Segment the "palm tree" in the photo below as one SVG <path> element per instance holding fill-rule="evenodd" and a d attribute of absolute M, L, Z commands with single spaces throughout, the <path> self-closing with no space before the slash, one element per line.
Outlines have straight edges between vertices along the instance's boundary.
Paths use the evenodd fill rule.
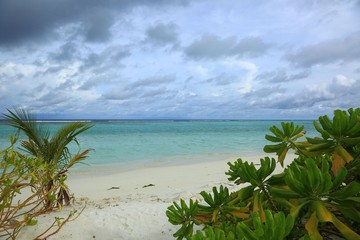
<path fill-rule="evenodd" d="M 36 188 L 41 188 L 43 194 L 55 193 L 56 202 L 52 199 L 55 197 L 50 196 L 46 197 L 47 200 L 44 203 L 47 209 L 51 209 L 56 206 L 68 205 L 70 202 L 70 198 L 69 189 L 65 182 L 68 170 L 75 164 L 78 163 L 88 157 L 88 154 L 91 149 L 87 149 L 84 151 L 80 151 L 80 147 L 76 137 L 80 134 L 92 127 L 93 126 L 82 122 L 76 122 L 68 124 L 62 127 L 55 133 L 51 137 L 50 132 L 32 118 L 30 116 L 24 109 L 16 109 L 12 111 L 8 109 L 8 114 L 3 114 L 9 125 L 16 128 L 27 136 L 27 140 L 21 141 L 22 150 L 35 157 L 37 161 L 41 161 L 48 167 L 45 169 L 39 169 L 38 173 L 43 175 L 44 183 L 37 183 Z M 75 154 L 70 153 L 68 146 L 71 143 L 76 143 L 79 149 L 79 151 Z"/>

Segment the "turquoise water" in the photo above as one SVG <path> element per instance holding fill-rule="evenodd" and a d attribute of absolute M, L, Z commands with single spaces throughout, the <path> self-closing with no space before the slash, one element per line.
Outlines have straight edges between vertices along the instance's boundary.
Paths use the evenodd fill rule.
<path fill-rule="evenodd" d="M 109 165 L 135 166 L 171 164 L 175 162 L 187 163 L 197 161 L 220 160 L 225 158 L 234 156 L 239 157 L 251 155 L 267 155 L 262 152 L 263 146 L 269 143 L 264 139 L 265 134 L 269 133 L 268 128 L 273 125 L 280 126 L 280 121 L 155 121 L 141 121 L 134 120 L 130 121 L 93 121 L 94 126 L 89 130 L 78 137 L 82 149 L 94 148 L 86 162 L 92 166 Z M 8 145 L 7 135 L 14 130 L 6 125 L 0 124 L 0 143 L 1 148 Z M 308 132 L 307 135 L 313 136 L 315 131 L 312 125 L 312 121 L 295 121 L 296 124 L 303 125 Z M 52 132 L 62 126 L 64 122 L 45 122 L 41 123 Z"/>

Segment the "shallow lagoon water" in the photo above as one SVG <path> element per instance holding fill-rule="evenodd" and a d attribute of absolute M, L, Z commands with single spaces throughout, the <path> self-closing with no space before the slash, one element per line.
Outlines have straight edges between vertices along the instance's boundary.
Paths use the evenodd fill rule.
<path fill-rule="evenodd" d="M 94 125 L 91 129 L 79 136 L 78 140 L 82 149 L 90 148 L 94 149 L 86 161 L 90 166 L 105 166 L 118 165 L 126 167 L 134 166 L 160 165 L 180 163 L 189 164 L 187 163 L 216 160 L 232 157 L 236 158 L 251 155 L 266 155 L 262 150 L 263 146 L 269 143 L 263 136 L 270 133 L 268 129 L 273 125 L 280 126 L 280 121 L 262 121 L 258 120 L 248 121 L 210 121 L 198 120 L 194 121 L 174 120 L 123 120 L 115 121 L 107 120 L 105 121 L 92 121 L 88 123 Z M 8 135 L 15 130 L 3 123 L 0 126 L 0 146 L 3 148 L 8 145 Z M 68 122 L 60 121 L 55 122 L 51 121 L 39 123 L 53 132 Z M 311 121 L 293 121 L 299 125 L 304 125 L 307 132 L 307 136 L 314 136 L 316 134 Z M 76 152 L 76 147 L 72 145 L 72 149 Z M 82 164 L 76 167 L 81 168 Z"/>

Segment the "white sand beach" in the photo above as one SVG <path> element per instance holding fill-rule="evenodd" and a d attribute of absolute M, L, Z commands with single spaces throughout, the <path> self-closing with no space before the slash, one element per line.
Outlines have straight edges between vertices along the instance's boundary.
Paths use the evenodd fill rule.
<path fill-rule="evenodd" d="M 206 162 L 186 165 L 147 168 L 117 173 L 113 170 L 107 175 L 101 175 L 101 168 L 90 171 L 70 174 L 68 184 L 76 199 L 72 206 L 64 208 L 62 212 L 55 212 L 40 218 L 38 226 L 28 227 L 20 233 L 19 239 L 30 239 L 36 235 L 53 221 L 55 216 L 63 216 L 73 208 L 80 209 L 86 205 L 85 209 L 77 219 L 64 225 L 60 232 L 48 239 L 73 239 L 82 240 L 97 239 L 104 240 L 117 239 L 132 240 L 173 239 L 172 234 L 179 228 L 169 223 L 165 213 L 168 206 L 181 198 L 186 199 L 200 199 L 199 192 L 204 190 L 209 192 L 213 186 L 225 185 L 232 190 L 240 188 L 228 181 L 225 173 L 228 169 L 227 161 L 234 162 L 236 158 L 219 161 Z M 260 156 L 243 158 L 243 160 L 259 163 Z M 280 164 L 276 171 L 282 171 Z"/>

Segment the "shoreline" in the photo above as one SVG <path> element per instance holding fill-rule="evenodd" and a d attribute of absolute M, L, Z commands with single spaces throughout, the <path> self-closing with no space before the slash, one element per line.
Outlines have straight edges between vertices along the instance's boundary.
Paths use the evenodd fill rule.
<path fill-rule="evenodd" d="M 211 154 L 213 153 L 187 156 L 181 156 L 167 157 L 156 160 L 146 160 L 142 161 L 111 163 L 101 164 L 87 163 L 87 160 L 74 166 L 69 172 L 69 176 L 93 175 L 93 174 L 97 175 L 114 174 L 129 172 L 134 171 L 141 169 L 148 168 L 157 168 L 177 166 L 182 166 L 198 164 L 205 163 L 203 164 L 223 161 L 233 162 L 240 158 L 244 160 L 249 159 L 253 160 L 262 158 L 267 156 L 272 157 L 276 156 L 273 154 L 269 154 L 262 152 L 256 152 L 254 153 L 227 153 Z"/>
<path fill-rule="evenodd" d="M 218 186 L 222 185 L 228 187 L 230 191 L 234 191 L 242 187 L 228 181 L 225 173 L 228 169 L 227 161 L 233 162 L 237 159 L 231 159 L 170 166 L 147 167 L 124 172 L 116 172 L 117 168 L 110 174 L 106 174 L 99 168 L 94 171 L 76 175 L 76 171 L 70 174 L 67 182 L 70 189 L 75 195 L 75 200 L 72 207 L 64 207 L 63 212 L 54 212 L 40 218 L 37 226 L 24 228 L 18 239 L 29 239 L 44 228 L 57 216 L 65 214 L 74 208 L 79 209 L 86 207 L 82 214 L 75 221 L 65 224 L 59 233 L 49 238 L 50 240 L 71 239 L 85 240 L 90 239 L 103 239 L 107 240 L 114 239 L 124 240 L 157 239 L 161 240 L 174 239 L 172 235 L 179 228 L 169 223 L 166 216 L 166 210 L 174 201 L 179 202 L 180 198 L 187 200 L 191 199 L 201 201 L 200 191 L 211 192 L 213 186 Z M 244 157 L 241 159 L 258 164 L 263 156 L 256 155 L 251 157 Z M 288 161 L 293 159 L 293 154 L 287 156 Z M 283 171 L 278 164 L 276 172 Z"/>

